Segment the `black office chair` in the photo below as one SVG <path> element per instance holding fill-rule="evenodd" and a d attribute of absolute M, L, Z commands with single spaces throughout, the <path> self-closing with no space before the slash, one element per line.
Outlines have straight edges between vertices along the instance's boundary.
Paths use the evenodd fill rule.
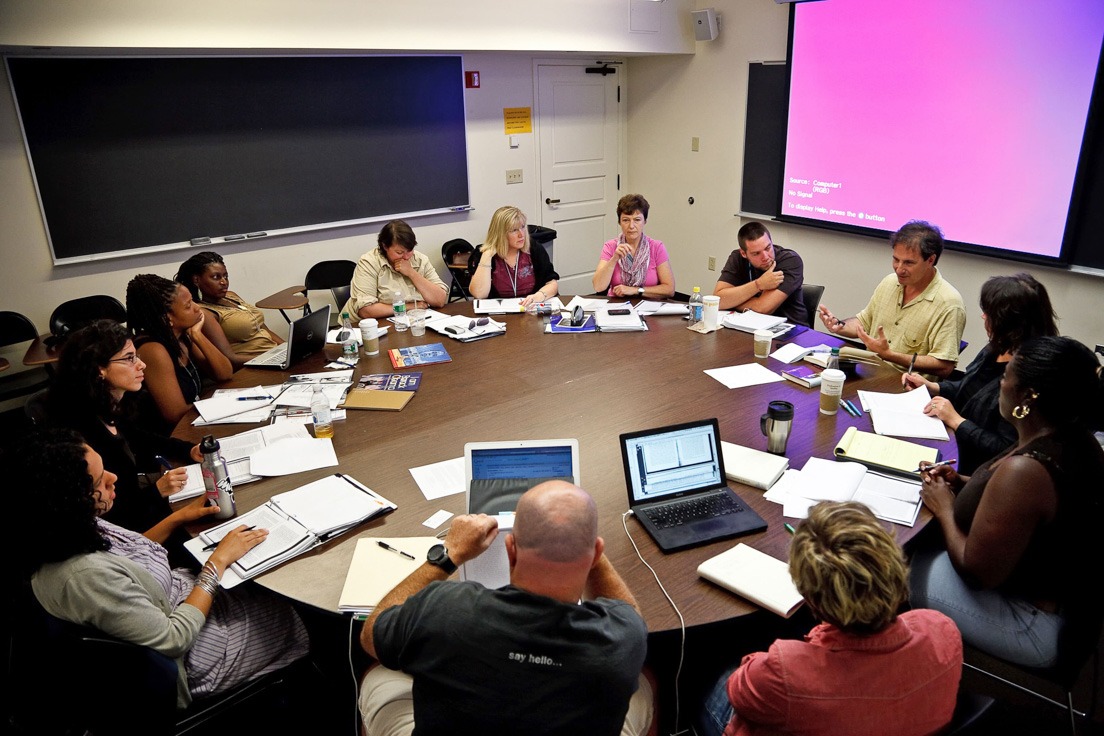
<path fill-rule="evenodd" d="M 0 377 L 0 402 L 32 394 L 47 387 L 50 379 L 49 373 L 43 368 L 35 368 L 25 371 L 4 372 Z M 29 318 L 17 312 L 7 311 L 0 311 L 0 348 L 33 340 L 38 337 L 38 331 Z"/>
<path fill-rule="evenodd" d="M 452 277 L 449 288 L 448 301 L 465 300 L 472 298 L 468 291 L 473 273 L 473 258 L 478 259 L 475 248 L 467 241 L 463 239 L 454 239 L 444 243 L 441 250 L 442 258 Z"/>
<path fill-rule="evenodd" d="M 109 319 L 125 324 L 127 320 L 126 308 L 118 299 L 109 295 L 93 295 L 67 301 L 55 308 L 50 318 L 49 327 L 53 337 L 47 342 L 53 346 L 63 341 L 69 334 L 98 319 Z"/>
<path fill-rule="evenodd" d="M 942 733 L 943 736 L 965 736 L 971 733 L 984 733 L 981 729 L 986 726 L 984 720 L 988 712 L 995 702 L 992 697 L 960 690 L 957 695 L 955 711 L 951 722 Z"/>
<path fill-rule="evenodd" d="M 309 291 L 329 289 L 339 311 L 349 297 L 351 280 L 357 264 L 348 260 L 333 260 L 318 262 L 308 270 L 304 280 L 305 292 L 309 299 Z M 309 302 L 304 308 L 304 315 L 310 314 Z"/>
<path fill-rule="evenodd" d="M 814 327 L 818 307 L 823 295 L 825 288 L 824 286 L 804 283 L 802 287 L 802 296 L 807 315 L 807 326 Z"/>

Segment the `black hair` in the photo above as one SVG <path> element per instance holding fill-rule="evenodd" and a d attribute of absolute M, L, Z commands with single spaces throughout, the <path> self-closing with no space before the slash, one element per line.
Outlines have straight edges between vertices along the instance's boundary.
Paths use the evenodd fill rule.
<path fill-rule="evenodd" d="M 890 246 L 894 247 L 899 244 L 911 248 L 919 249 L 922 259 L 926 261 L 934 254 L 936 265 L 942 252 L 944 245 L 943 232 L 936 226 L 923 220 L 911 220 L 890 236 Z"/>
<path fill-rule="evenodd" d="M 105 319 L 95 321 L 71 334 L 65 344 L 58 361 L 55 375 L 47 395 L 47 404 L 50 416 L 56 418 L 63 418 L 69 413 L 87 411 L 104 421 L 111 421 L 119 415 L 119 408 L 107 384 L 100 374 L 100 369 L 107 367 L 112 357 L 124 348 L 127 341 L 132 339 L 130 330 L 117 322 Z"/>
<path fill-rule="evenodd" d="M 986 317 L 991 335 L 989 348 L 998 355 L 1016 350 L 1024 341 L 1036 337 L 1059 335 L 1055 313 L 1045 287 L 1029 274 L 1020 272 L 1012 276 L 995 276 L 987 280 L 981 288 L 980 306 Z"/>
<path fill-rule="evenodd" d="M 209 266 L 216 264 L 225 266 L 223 258 L 217 252 L 205 251 L 194 255 L 182 263 L 174 278 L 175 282 L 185 286 L 191 294 L 194 300 L 201 301 L 199 289 L 194 282 L 194 277 L 203 275 Z"/>
<path fill-rule="evenodd" d="M 1076 340 L 1066 337 L 1047 336 L 1029 339 L 1022 344 L 1006 371 L 1011 371 L 1017 377 L 1021 390 L 1031 390 L 1035 395 L 1029 407 L 1058 429 L 1066 429 L 1080 426 L 1087 429 L 1098 423 L 1104 389 L 1098 369 L 1099 363 L 1091 350 Z"/>
<path fill-rule="evenodd" d="M 109 542 L 102 536 L 96 523 L 97 511 L 93 492 L 94 480 L 89 473 L 84 442 L 80 435 L 72 431 L 56 429 L 33 433 L 6 450 L 5 465 L 15 473 L 11 487 L 20 490 L 20 512 L 25 518 L 37 522 L 14 524 L 10 530 L 15 536 L 12 546 L 21 574 L 29 577 L 44 564 L 63 561 L 76 555 L 109 549 Z"/>
<path fill-rule="evenodd" d="M 179 342 L 171 327 L 168 315 L 172 308 L 177 295 L 177 283 L 153 274 L 138 274 L 128 283 L 126 295 L 128 324 L 135 334 L 147 336 L 164 347 L 174 362 L 180 360 L 181 352 Z"/>
<path fill-rule="evenodd" d="M 417 242 L 412 228 L 403 220 L 394 220 L 387 223 L 378 234 L 377 241 L 380 251 L 385 253 L 386 248 L 397 243 L 410 251 L 416 247 Z"/>

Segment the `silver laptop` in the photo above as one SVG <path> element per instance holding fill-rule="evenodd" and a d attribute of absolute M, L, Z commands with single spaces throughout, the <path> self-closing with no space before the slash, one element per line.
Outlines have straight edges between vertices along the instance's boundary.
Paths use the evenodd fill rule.
<path fill-rule="evenodd" d="M 573 439 L 542 440 L 466 443 L 465 448 L 465 466 L 468 514 L 485 513 L 491 515 L 514 512 L 521 495 L 533 487 L 545 481 L 558 479 L 580 485 L 578 441 Z"/>
<path fill-rule="evenodd" d="M 293 364 L 321 350 L 325 344 L 330 318 L 331 306 L 327 304 L 323 309 L 316 310 L 291 323 L 288 341 L 246 362 L 248 367 L 286 370 Z"/>

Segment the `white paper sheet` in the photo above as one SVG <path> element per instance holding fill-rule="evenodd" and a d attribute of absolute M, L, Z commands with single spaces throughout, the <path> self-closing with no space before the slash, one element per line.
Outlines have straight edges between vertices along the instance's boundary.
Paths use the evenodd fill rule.
<path fill-rule="evenodd" d="M 875 432 L 880 435 L 942 440 L 949 440 L 946 427 L 940 419 L 923 413 L 931 398 L 926 386 L 922 385 L 912 391 L 897 393 L 859 391 L 860 399 L 865 409 L 870 413 Z"/>
<path fill-rule="evenodd" d="M 253 474 L 263 476 L 274 476 L 287 475 L 321 468 L 337 466 L 338 462 L 333 446 L 331 438 L 298 438 L 282 440 L 250 455 L 250 469 Z M 298 426 L 296 425 L 272 425 L 276 426 Z"/>
<path fill-rule="evenodd" d="M 465 472 L 464 457 L 458 458 L 418 467 L 409 470 L 419 488 L 427 500 L 432 500 L 465 492 Z"/>
<path fill-rule="evenodd" d="M 703 372 L 731 389 L 782 381 L 784 380 L 782 376 L 757 363 L 747 364 L 714 369 L 708 369 Z"/>
<path fill-rule="evenodd" d="M 433 529 L 437 528 L 446 521 L 453 516 L 452 512 L 445 510 L 440 510 L 423 522 L 423 526 Z"/>

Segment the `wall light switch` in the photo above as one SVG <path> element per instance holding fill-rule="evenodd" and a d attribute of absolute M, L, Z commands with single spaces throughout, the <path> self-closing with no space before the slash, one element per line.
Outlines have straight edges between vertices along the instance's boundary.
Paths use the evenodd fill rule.
<path fill-rule="evenodd" d="M 708 270 L 712 271 L 716 271 L 716 258 L 712 256 L 708 256 Z"/>
<path fill-rule="evenodd" d="M 523 169 L 512 169 L 510 170 L 506 170 L 506 184 L 518 184 L 523 183 Z"/>
<path fill-rule="evenodd" d="M 691 148 L 692 152 L 699 152 L 699 137 L 692 137 Z"/>

